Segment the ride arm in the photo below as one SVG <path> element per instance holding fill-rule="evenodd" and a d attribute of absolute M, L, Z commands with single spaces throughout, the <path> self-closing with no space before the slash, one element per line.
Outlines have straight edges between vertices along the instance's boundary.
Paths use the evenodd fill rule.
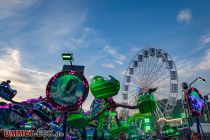
<path fill-rule="evenodd" d="M 172 119 L 160 118 L 160 120 L 159 118 L 157 122 L 160 123 L 165 123 L 163 122 L 170 123 L 178 123 L 182 124 L 182 118 Z"/>
<path fill-rule="evenodd" d="M 105 108 L 95 116 L 92 118 L 91 118 L 88 120 L 89 122 L 97 118 L 102 115 L 105 111 L 110 110 L 110 108 L 115 108 L 119 107 L 131 109 L 135 109 L 139 108 L 136 106 L 132 106 L 126 105 L 115 103 L 115 104 L 108 106 Z"/>

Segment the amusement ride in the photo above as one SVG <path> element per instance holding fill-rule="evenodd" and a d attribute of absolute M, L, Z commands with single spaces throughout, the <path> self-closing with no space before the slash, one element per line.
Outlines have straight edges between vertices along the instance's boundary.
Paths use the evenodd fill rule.
<path fill-rule="evenodd" d="M 202 129 L 198 118 L 203 115 L 207 96 L 203 98 L 200 92 L 195 88 L 190 86 L 197 80 L 205 81 L 205 79 L 199 77 L 190 84 L 182 83 L 182 90 L 183 108 L 185 112 L 186 118 L 173 118 L 173 109 L 177 102 L 178 88 L 178 77 L 176 67 L 174 62 L 168 53 L 160 49 L 154 48 L 146 48 L 138 52 L 131 61 L 126 71 L 122 87 L 122 93 L 120 93 L 120 82 L 115 77 L 111 75 L 107 78 L 97 75 L 93 77 L 89 84 L 84 75 L 84 66 L 73 65 L 73 54 L 67 53 L 62 54 L 63 60 L 68 62 L 68 65 L 64 65 L 62 70 L 51 77 L 46 87 L 46 97 L 41 97 L 34 99 L 28 99 L 27 101 L 17 102 L 12 99 L 18 92 L 11 88 L 9 80 L 3 81 L 0 85 L 0 97 L 11 103 L 5 103 L 1 102 L 0 107 L 0 128 L 3 130 L 33 130 L 40 133 L 36 133 L 36 137 L 43 137 L 52 135 L 44 139 L 83 140 L 98 140 L 127 139 L 131 140 L 146 139 L 153 139 L 174 138 L 186 133 L 191 133 L 190 127 L 189 123 L 185 126 L 183 122 L 189 122 L 190 118 L 195 118 L 197 123 L 197 130 L 199 134 Z M 81 107 L 88 96 L 89 92 L 95 97 L 90 106 L 90 110 L 85 112 Z M 113 98 L 119 93 L 122 97 L 121 103 L 117 103 Z M 21 138 L 15 138 L 11 137 L 10 139 L 23 139 Z M 25 139 L 31 139 L 30 137 Z"/>

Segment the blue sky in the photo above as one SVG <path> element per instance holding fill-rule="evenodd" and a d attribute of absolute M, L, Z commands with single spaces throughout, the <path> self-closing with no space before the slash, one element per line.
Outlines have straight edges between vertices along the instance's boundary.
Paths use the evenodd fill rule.
<path fill-rule="evenodd" d="M 14 87 L 19 91 L 16 100 L 24 100 L 37 97 L 41 95 L 45 97 L 45 86 L 52 75 L 61 70 L 64 63 L 61 58 L 61 53 L 66 52 L 70 52 L 74 53 L 75 63 L 81 65 L 86 65 L 85 74 L 88 80 L 91 76 L 98 75 L 107 76 L 110 74 L 116 77 L 122 84 L 123 78 L 123 74 L 132 58 L 136 54 L 138 50 L 150 47 L 160 48 L 168 52 L 172 57 L 177 67 L 180 82 L 185 81 L 190 81 L 199 75 L 205 77 L 207 81 L 202 89 L 205 89 L 204 93 L 209 92 L 210 71 L 210 15 L 209 0 L 195 1 L 169 1 L 165 0 L 159 1 L 127 0 L 117 1 L 109 0 L 93 1 L 63 0 L 0 0 L 0 80 L 11 79 Z M 90 95 L 86 103 L 93 99 Z"/>

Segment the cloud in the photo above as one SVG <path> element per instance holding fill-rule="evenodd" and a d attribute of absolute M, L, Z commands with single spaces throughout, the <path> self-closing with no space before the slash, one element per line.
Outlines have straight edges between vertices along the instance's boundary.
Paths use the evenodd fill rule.
<path fill-rule="evenodd" d="M 115 62 L 121 65 L 123 65 L 123 62 L 118 60 L 114 60 Z"/>
<path fill-rule="evenodd" d="M 190 23 L 192 18 L 192 15 L 190 10 L 189 9 L 185 9 L 183 10 L 182 10 L 178 13 L 177 18 L 177 22 L 182 23 Z"/>
<path fill-rule="evenodd" d="M 114 68 L 114 65 L 109 63 L 110 64 L 106 64 L 105 63 L 101 64 L 102 67 L 109 68 Z"/>
<path fill-rule="evenodd" d="M 187 82 L 188 84 L 192 82 L 195 78 L 200 77 L 198 76 L 205 78 L 206 80 L 207 81 L 203 83 L 197 82 L 196 81 L 193 85 L 193 87 L 197 88 L 200 92 L 201 90 L 202 95 L 204 95 L 210 91 L 209 83 L 210 79 L 209 74 L 210 76 L 210 48 L 204 56 L 199 59 L 195 59 L 189 58 L 191 59 L 186 59 L 178 60 L 175 62 L 178 74 L 179 82 L 179 93 L 181 92 L 181 86 L 180 86 L 182 82 Z M 181 94 L 179 94 L 178 93 L 178 98 L 181 98 Z"/>
<path fill-rule="evenodd" d="M 179 60 L 181 61 L 177 61 L 176 66 L 177 66 L 177 70 L 179 77 L 190 77 L 194 75 L 197 71 L 197 69 L 195 65 L 195 62 L 194 61 L 186 60 Z"/>
<path fill-rule="evenodd" d="M 121 65 L 125 63 L 124 62 L 126 59 L 127 58 L 123 55 L 117 52 L 117 50 L 109 45 L 106 45 L 103 50 L 103 52 L 106 52 L 107 53 L 113 57 L 115 62 Z"/>
<path fill-rule="evenodd" d="M 137 47 L 134 47 L 132 48 L 131 49 L 132 52 L 137 52 L 141 50 L 141 49 Z"/>
<path fill-rule="evenodd" d="M 104 41 L 100 36 L 93 28 L 87 27 L 81 27 L 83 28 L 79 30 L 81 31 L 77 31 L 79 32 L 79 36 L 71 36 L 69 39 L 64 42 L 64 46 L 68 48 L 71 48 L 73 50 L 78 50 L 82 48 L 82 49 L 91 47 L 96 46 L 100 46 L 102 45 Z"/>
<path fill-rule="evenodd" d="M 0 20 L 11 17 L 19 15 L 17 14 L 22 11 L 27 9 L 28 8 L 35 5 L 37 2 L 38 4 L 38 0 L 0 0 Z"/>
<path fill-rule="evenodd" d="M 36 50 L 40 49 L 49 53 L 55 53 L 63 49 L 72 51 L 76 45 L 81 44 L 81 40 L 74 40 L 74 36 L 78 37 L 81 33 L 81 29 L 84 22 L 86 18 L 86 14 L 87 12 L 84 3 L 69 1 L 64 1 L 62 2 L 58 1 L 54 1 L 50 2 L 37 0 L 0 0 L 0 20 L 2 21 L 0 24 L 0 28 L 2 35 L 8 43 L 11 40 L 18 40 L 19 42 L 23 42 L 22 48 L 30 46 L 35 46 Z M 84 32 L 91 32 L 91 29 L 87 28 Z"/>
<path fill-rule="evenodd" d="M 8 80 L 8 79 L 12 81 L 11 83 L 11 87 L 17 90 L 18 94 L 14 97 L 14 100 L 19 101 L 28 100 L 26 99 L 32 98 L 36 98 L 40 96 L 45 96 L 45 87 L 47 83 L 50 78 L 50 74 L 35 69 L 25 68 L 23 67 L 21 58 L 21 54 L 19 50 L 10 48 L 5 48 L 0 50 L 1 54 L 2 54 L 0 60 L 0 81 Z"/>
<path fill-rule="evenodd" d="M 210 70 L 210 48 L 208 51 L 207 49 L 207 54 L 206 55 L 199 64 L 198 67 L 199 70 Z"/>
<path fill-rule="evenodd" d="M 205 45 L 210 43 L 210 34 L 206 35 L 205 35 L 201 37 L 201 41 L 202 45 Z"/>
<path fill-rule="evenodd" d="M 21 68 L 22 70 L 28 72 L 36 74 L 49 76 L 51 75 L 48 73 L 43 72 L 39 71 L 26 68 Z"/>
<path fill-rule="evenodd" d="M 210 70 L 210 49 L 208 50 L 207 50 L 206 54 L 202 57 L 200 61 L 190 60 L 181 60 L 177 62 L 177 68 L 179 76 L 184 77 L 192 77 L 192 76 L 201 74 L 205 71 Z"/>

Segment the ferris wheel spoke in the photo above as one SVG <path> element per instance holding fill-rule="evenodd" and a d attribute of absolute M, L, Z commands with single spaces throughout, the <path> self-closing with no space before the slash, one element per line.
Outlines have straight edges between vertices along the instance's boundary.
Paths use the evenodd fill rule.
<path fill-rule="evenodd" d="M 130 94 L 128 98 L 130 100 L 136 97 L 137 96 L 139 95 L 136 94 Z"/>
<path fill-rule="evenodd" d="M 157 65 L 158 59 L 155 59 L 153 65 L 150 70 L 148 75 L 149 81 L 151 78 L 151 74 L 154 70 L 154 67 Z"/>
<path fill-rule="evenodd" d="M 142 87 L 146 87 L 144 88 L 146 89 L 151 87 L 151 85 L 148 79 L 150 79 L 147 77 L 149 77 L 148 73 L 149 69 L 149 68 L 145 70 L 144 75 L 143 84 L 145 85 Z"/>
<path fill-rule="evenodd" d="M 138 82 L 136 78 L 134 78 L 135 80 L 131 82 L 133 83 L 137 86 L 139 87 L 140 86 L 140 82 Z"/>
<path fill-rule="evenodd" d="M 149 63 L 148 61 L 148 66 L 146 72 L 146 81 L 148 82 L 149 73 L 151 66 L 151 57 L 148 58 Z"/>
<path fill-rule="evenodd" d="M 160 112 L 161 116 L 163 116 L 163 112 L 165 111 L 166 107 L 161 106 L 159 102 L 157 106 L 159 112 Z M 160 107 L 162 107 L 160 108 Z M 161 108 L 163 108 L 161 109 Z"/>
<path fill-rule="evenodd" d="M 138 75 L 139 82 L 138 82 L 141 88 L 142 86 L 143 88 L 143 82 L 142 77 L 141 77 Z"/>
<path fill-rule="evenodd" d="M 142 81 L 143 83 L 144 81 L 143 82 L 144 77 L 143 72 L 144 65 L 144 61 L 145 61 L 144 59 L 141 63 L 141 67 L 139 64 L 139 74 Z"/>
<path fill-rule="evenodd" d="M 136 99 L 135 97 L 133 98 L 129 101 L 130 105 L 136 105 L 137 104 Z"/>
<path fill-rule="evenodd" d="M 168 71 L 164 71 L 166 72 L 164 73 L 160 76 L 157 76 L 154 80 L 153 78 L 154 83 L 156 81 L 157 82 L 161 82 L 167 80 L 167 79 L 170 80 L 170 74 L 169 76 Z"/>
<path fill-rule="evenodd" d="M 135 68 L 134 70 L 139 80 L 140 78 L 141 80 L 141 77 Z"/>
<path fill-rule="evenodd" d="M 152 72 L 152 76 L 153 76 L 158 72 L 160 72 L 158 71 L 162 68 L 163 64 L 164 63 L 160 63 L 159 58 L 157 58 L 157 62 L 155 66 L 155 67 Z"/>
<path fill-rule="evenodd" d="M 130 89 L 132 90 L 128 90 L 128 92 L 134 92 L 132 91 L 138 92 L 138 90 L 136 89 Z"/>
<path fill-rule="evenodd" d="M 150 64 L 150 57 L 149 57 L 145 60 L 147 60 L 145 72 L 146 77 L 147 75 L 147 74 Z"/>
<path fill-rule="evenodd" d="M 151 77 L 150 81 L 150 83 L 153 78 L 154 80 L 154 78 L 157 74 L 163 65 L 163 62 L 154 72 Z"/>
<path fill-rule="evenodd" d="M 151 83 L 152 83 L 156 80 L 163 76 L 165 76 L 166 73 L 168 73 L 168 70 L 166 70 L 162 72 L 158 75 L 155 75 L 157 76 L 153 79 L 152 79 Z"/>
<path fill-rule="evenodd" d="M 163 72 L 161 71 L 165 71 L 165 69 L 161 69 L 161 67 L 153 76 L 151 80 L 151 81 L 157 78 L 160 74 L 161 73 Z"/>
<path fill-rule="evenodd" d="M 129 99 L 135 97 L 133 96 L 138 96 L 136 94 L 132 93 L 131 92 Z"/>
<path fill-rule="evenodd" d="M 141 78 L 138 74 L 136 79 L 136 76 L 134 74 L 135 81 L 140 85 L 141 85 L 140 80 L 141 82 Z M 135 71 L 137 74 L 136 70 Z"/>
<path fill-rule="evenodd" d="M 132 85 L 130 84 L 129 83 L 129 87 L 138 88 L 139 88 L 139 86 L 135 84 Z"/>
<path fill-rule="evenodd" d="M 145 62 L 146 64 L 145 60 L 146 61 L 145 59 L 142 65 L 142 80 L 144 84 L 145 82 Z"/>
<path fill-rule="evenodd" d="M 134 90 L 130 90 L 132 91 L 129 91 L 128 95 L 129 93 L 129 95 L 134 94 L 138 94 L 138 91 Z"/>
<path fill-rule="evenodd" d="M 158 63 L 158 58 L 157 57 L 153 57 L 153 63 L 152 64 L 148 75 L 149 75 L 150 78 L 151 76 L 151 74 L 154 70 Z"/>
<path fill-rule="evenodd" d="M 155 71 L 157 69 L 155 69 L 158 65 L 159 58 L 155 57 L 155 62 L 152 68 L 152 69 L 151 73 Z"/>
<path fill-rule="evenodd" d="M 142 67 L 142 62 L 140 63 L 139 61 L 138 70 L 138 74 L 141 79 L 142 79 L 142 71 L 141 73 Z"/>
<path fill-rule="evenodd" d="M 163 84 L 155 85 L 155 87 L 159 88 L 157 89 L 164 87 L 166 87 L 170 85 L 170 83 L 165 83 Z"/>
<path fill-rule="evenodd" d="M 155 74 L 154 72 L 153 79 L 165 71 L 168 71 L 168 69 L 165 69 L 162 64 L 162 67 L 157 71 L 156 72 Z"/>
<path fill-rule="evenodd" d="M 164 109 L 166 108 L 164 104 L 162 107 L 161 103 L 158 103 L 158 105 L 162 110 L 166 110 Z"/>
<path fill-rule="evenodd" d="M 132 104 L 135 103 L 136 100 L 134 99 L 136 98 L 134 98 L 130 100 L 130 104 L 134 105 Z"/>
<path fill-rule="evenodd" d="M 147 81 L 147 76 L 148 64 L 149 58 L 150 57 L 146 58 L 145 66 L 144 69 L 145 67 L 144 71 L 143 76 L 144 74 L 144 79 L 143 80 L 145 84 Z"/>
<path fill-rule="evenodd" d="M 160 108 L 161 106 L 162 110 L 164 110 L 165 110 L 167 106 L 167 103 L 165 103 L 160 99 L 158 97 L 158 103 L 157 103 Z M 162 112 L 164 111 L 161 111 L 161 113 Z"/>
<path fill-rule="evenodd" d="M 162 112 L 159 107 L 158 105 L 156 110 L 159 118 L 163 116 Z"/>
<path fill-rule="evenodd" d="M 146 59 L 144 64 L 146 65 L 142 68 L 144 69 L 143 75 L 143 79 L 144 83 L 148 82 L 146 81 L 146 77 L 147 65 L 148 67 L 147 62 L 149 60 Z"/>
<path fill-rule="evenodd" d="M 135 83 L 141 84 L 140 83 L 140 78 L 137 73 L 135 68 L 133 68 L 134 70 L 133 78 L 130 80 L 135 81 Z"/>
<path fill-rule="evenodd" d="M 155 115 L 156 119 L 161 118 L 157 109 L 155 111 Z"/>
<path fill-rule="evenodd" d="M 152 63 L 150 58 L 147 60 L 149 61 L 148 64 L 149 62 L 148 67 L 146 73 L 146 81 L 148 81 L 150 69 L 151 69 L 151 63 Z"/>
<path fill-rule="evenodd" d="M 136 101 L 135 96 L 134 98 L 130 100 L 130 104 L 132 104 L 132 105 L 136 103 Z"/>
<path fill-rule="evenodd" d="M 168 69 L 164 69 L 159 72 L 159 77 L 161 74 L 161 76 L 167 72 L 169 72 L 169 70 Z"/>
<path fill-rule="evenodd" d="M 129 98 L 133 96 L 138 96 L 140 94 L 136 91 L 129 91 L 128 95 L 128 99 Z"/>
<path fill-rule="evenodd" d="M 158 76 L 155 80 L 154 78 L 152 82 L 151 80 L 151 84 L 155 85 L 159 83 L 166 83 L 167 81 L 167 83 L 171 81 L 167 79 L 171 78 L 167 75 L 161 75 L 163 76 Z"/>
<path fill-rule="evenodd" d="M 170 83 L 169 82 L 167 79 L 170 77 L 167 75 L 163 78 L 163 77 L 156 80 L 154 80 L 150 83 L 153 85 L 161 85 L 166 83 Z"/>
<path fill-rule="evenodd" d="M 157 100 L 161 99 L 157 97 L 163 96 L 166 97 L 170 97 L 168 95 L 164 94 L 165 92 L 163 90 L 163 93 L 159 91 L 160 92 L 155 92 L 156 97 L 155 95 L 155 97 L 159 99 Z"/>

